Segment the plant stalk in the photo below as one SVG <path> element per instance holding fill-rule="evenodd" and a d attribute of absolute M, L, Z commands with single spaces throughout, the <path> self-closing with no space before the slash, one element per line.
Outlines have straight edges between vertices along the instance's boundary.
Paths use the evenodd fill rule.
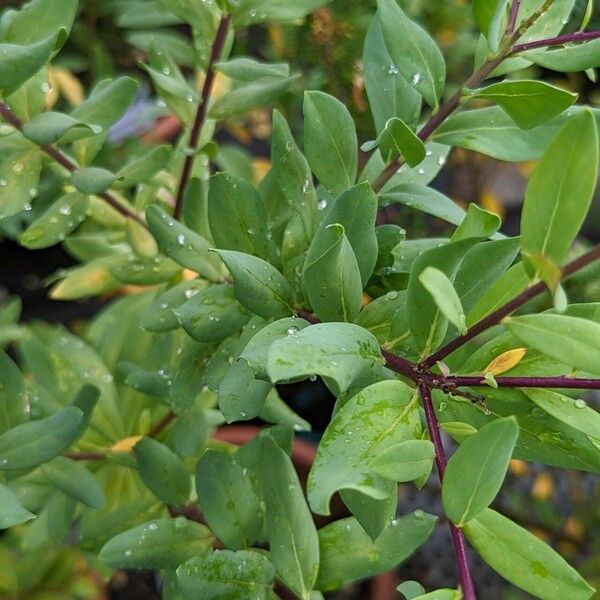
<path fill-rule="evenodd" d="M 531 41 L 521 44 L 515 45 L 511 53 L 514 54 L 538 48 L 554 46 L 570 43 L 587 41 L 600 38 L 600 31 L 589 31 L 587 32 L 575 32 L 555 37 Z"/>
<path fill-rule="evenodd" d="M 440 481 L 442 484 L 447 461 L 431 396 L 431 389 L 427 384 L 421 383 L 419 387 L 429 432 L 430 438 L 435 448 L 435 460 Z M 453 544 L 459 576 L 460 586 L 462 590 L 464 600 L 476 600 L 476 594 L 469 567 L 466 546 L 466 542 L 462 531 L 449 520 L 449 526 Z"/>
<path fill-rule="evenodd" d="M 519 388 L 546 388 L 569 389 L 600 389 L 600 379 L 588 378 L 571 378 L 567 376 L 527 377 L 528 376 L 516 377 L 504 376 L 506 377 L 495 377 L 495 381 L 499 387 Z M 434 375 L 435 380 L 440 382 L 433 387 L 457 386 L 481 387 L 487 387 L 488 385 L 482 376 L 440 376 Z"/>
<path fill-rule="evenodd" d="M 516 25 L 516 22 L 520 8 L 521 0 L 513 0 L 512 4 L 508 23 L 507 28 L 507 32 L 509 35 L 513 33 Z"/>
<path fill-rule="evenodd" d="M 206 120 L 208 105 L 212 91 L 215 77 L 214 65 L 219 61 L 227 36 L 232 15 L 223 14 L 220 21 L 215 35 L 198 106 L 189 139 L 188 148 L 179 182 L 174 213 L 176 219 L 180 217 L 183 207 L 185 192 L 191 176 L 202 128 Z"/>
<path fill-rule="evenodd" d="M 39 146 L 44 152 L 62 166 L 70 173 L 77 171 L 79 167 L 75 162 L 53 145 L 48 144 L 44 144 Z M 108 204 L 126 218 L 130 218 L 136 221 L 146 228 L 146 223 L 135 213 L 124 205 L 114 196 L 107 191 L 97 195 Z M 6 121 L 22 132 L 24 124 L 13 112 L 9 105 L 4 102 L 0 102 L 0 116 Z"/>

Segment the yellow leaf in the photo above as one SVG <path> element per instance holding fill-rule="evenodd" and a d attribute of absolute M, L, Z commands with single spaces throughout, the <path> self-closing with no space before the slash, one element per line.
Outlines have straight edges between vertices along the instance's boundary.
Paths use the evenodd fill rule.
<path fill-rule="evenodd" d="M 48 95 L 46 101 L 47 108 L 51 108 L 58 99 L 60 93 L 72 106 L 76 106 L 82 103 L 84 99 L 84 92 L 82 84 L 72 72 L 67 69 L 48 66 L 48 78 L 52 90 Z"/>
<path fill-rule="evenodd" d="M 517 348 L 505 352 L 492 360 L 484 370 L 484 373 L 490 373 L 493 375 L 498 375 L 511 369 L 520 362 L 527 352 L 527 348 Z"/>
<path fill-rule="evenodd" d="M 117 442 L 111 447 L 111 451 L 116 452 L 123 453 L 127 453 L 131 452 L 133 448 L 140 440 L 143 436 L 138 435 L 136 436 L 132 436 L 122 439 Z"/>
<path fill-rule="evenodd" d="M 253 174 L 253 182 L 256 186 L 260 182 L 271 168 L 271 163 L 269 159 L 261 157 L 257 157 L 252 160 Z"/>

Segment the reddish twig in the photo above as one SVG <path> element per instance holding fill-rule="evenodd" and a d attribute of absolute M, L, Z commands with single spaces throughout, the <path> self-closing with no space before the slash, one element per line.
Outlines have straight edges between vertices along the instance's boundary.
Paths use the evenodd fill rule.
<path fill-rule="evenodd" d="M 421 396 L 430 438 L 435 448 L 435 460 L 440 481 L 442 484 L 447 461 L 431 396 L 431 390 L 428 385 L 423 383 L 419 385 L 419 389 Z M 449 525 L 453 544 L 459 576 L 460 584 L 463 594 L 464 600 L 476 600 L 476 595 L 469 567 L 465 540 L 462 531 L 449 521 Z"/>
<path fill-rule="evenodd" d="M 587 32 L 576 32 L 550 38 L 531 41 L 521 44 L 515 45 L 511 53 L 514 54 L 538 48 L 548 47 L 592 40 L 600 38 L 600 31 L 591 31 Z"/>
<path fill-rule="evenodd" d="M 520 10 L 521 0 L 513 0 L 512 4 L 508 23 L 507 28 L 507 34 L 511 34 L 514 32 L 519 11 Z"/>
<path fill-rule="evenodd" d="M 185 193 L 192 171 L 193 166 L 202 128 L 206 119 L 207 111 L 215 76 L 214 65 L 220 58 L 227 36 L 231 19 L 231 15 L 223 14 L 216 32 L 209 60 L 198 106 L 191 132 L 187 152 L 179 182 L 174 213 L 174 217 L 177 218 L 181 215 Z"/>

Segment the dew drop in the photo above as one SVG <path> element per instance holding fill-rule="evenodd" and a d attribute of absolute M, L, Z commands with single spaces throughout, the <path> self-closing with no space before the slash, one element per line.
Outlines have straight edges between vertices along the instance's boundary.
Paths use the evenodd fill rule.
<path fill-rule="evenodd" d="M 576 401 L 575 399 L 574 405 L 576 408 L 581 409 L 585 408 L 587 406 L 585 401 L 581 399 L 577 399 Z"/>
<path fill-rule="evenodd" d="M 389 68 L 388 69 L 388 74 L 392 75 L 396 75 L 399 73 L 399 69 L 393 64 L 390 64 Z"/>
<path fill-rule="evenodd" d="M 420 82 L 422 78 L 422 74 L 418 72 L 416 73 L 414 73 L 411 78 L 411 83 L 414 85 L 418 85 Z"/>
<path fill-rule="evenodd" d="M 317 208 L 319 211 L 323 211 L 327 207 L 328 203 L 326 199 L 321 199 L 317 204 Z"/>
<path fill-rule="evenodd" d="M 298 328 L 294 326 L 290 326 L 286 331 L 286 334 L 289 335 L 294 335 L 298 332 Z"/>

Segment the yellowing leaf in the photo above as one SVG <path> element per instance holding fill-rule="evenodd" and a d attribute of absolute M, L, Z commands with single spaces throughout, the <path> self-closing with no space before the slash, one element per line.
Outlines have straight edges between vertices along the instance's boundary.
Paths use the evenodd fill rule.
<path fill-rule="evenodd" d="M 490 373 L 493 375 L 498 375 L 511 369 L 520 362 L 527 352 L 527 348 L 517 348 L 505 352 L 492 360 L 484 370 L 484 373 Z"/>
<path fill-rule="evenodd" d="M 123 453 L 127 453 L 131 452 L 133 448 L 142 438 L 142 436 L 138 435 L 124 438 L 115 443 L 111 448 L 111 451 L 116 452 Z"/>
<path fill-rule="evenodd" d="M 72 72 L 67 69 L 50 66 L 47 69 L 49 83 L 51 87 L 46 99 L 46 108 L 51 108 L 58 100 L 61 95 L 73 106 L 77 106 L 83 102 L 85 96 L 82 84 Z"/>

